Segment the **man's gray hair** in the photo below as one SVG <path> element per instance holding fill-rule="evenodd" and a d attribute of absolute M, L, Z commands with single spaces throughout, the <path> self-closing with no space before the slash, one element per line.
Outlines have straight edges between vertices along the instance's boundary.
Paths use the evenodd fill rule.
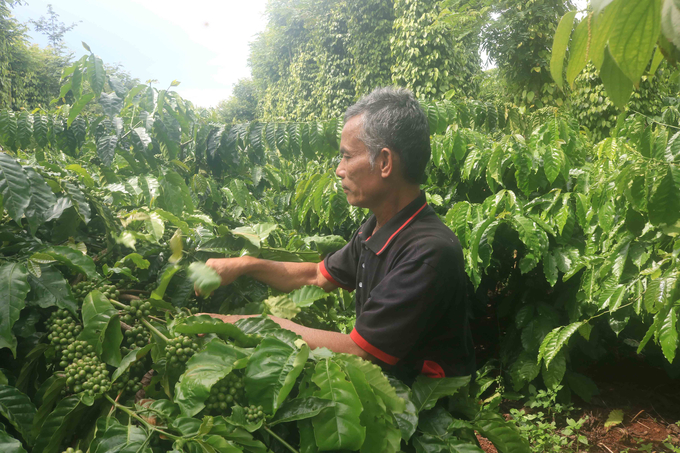
<path fill-rule="evenodd" d="M 376 89 L 369 94 L 361 98 L 358 102 L 347 109 L 344 119 L 345 123 L 356 116 L 362 115 L 362 130 L 358 138 L 367 146 L 372 166 L 383 147 L 387 148 L 397 153 L 401 159 L 405 179 L 412 183 L 420 183 L 425 181 L 425 169 L 431 154 L 429 127 L 427 116 L 412 92 L 403 88 L 385 87 Z"/>

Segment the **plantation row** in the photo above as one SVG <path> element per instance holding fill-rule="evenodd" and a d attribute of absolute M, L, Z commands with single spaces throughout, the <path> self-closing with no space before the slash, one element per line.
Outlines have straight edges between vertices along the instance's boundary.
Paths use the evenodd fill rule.
<path fill-rule="evenodd" d="M 68 447 L 93 451 L 332 451 L 479 451 L 474 430 L 491 440 L 500 452 L 528 451 L 528 444 L 496 410 L 507 387 L 521 392 L 531 384 L 588 400 L 598 391 L 592 380 L 576 371 L 577 358 L 597 359 L 617 337 L 651 356 L 660 355 L 671 373 L 678 344 L 680 177 L 680 135 L 678 110 L 669 107 L 657 123 L 639 115 L 621 116 L 612 136 L 596 144 L 570 119 L 550 110 L 524 116 L 517 110 L 479 102 L 423 102 L 430 121 L 433 150 L 426 189 L 428 200 L 463 243 L 474 311 L 486 306 L 489 293 L 497 303 L 504 329 L 500 361 L 503 374 L 497 378 L 489 365 L 472 378 L 417 379 L 410 388 L 359 358 L 309 348 L 299 338 L 264 317 L 248 318 L 232 326 L 196 313 L 253 314 L 269 313 L 310 326 L 349 332 L 354 324 L 352 296 L 341 289 L 329 294 L 312 287 L 281 295 L 244 278 L 206 298 L 195 298 L 194 284 L 214 290 L 214 276 L 197 264 L 211 257 L 249 254 L 275 260 L 313 261 L 341 247 L 368 213 L 348 205 L 334 173 L 341 122 L 215 124 L 206 122 L 174 92 L 141 85 L 127 91 L 107 78 L 100 60 L 90 54 L 65 71 L 60 106 L 53 112 L 0 112 L 0 183 L 4 210 L 0 297 L 0 413 L 7 422 L 0 434 L 3 451 L 61 452 Z M 74 97 L 72 105 L 62 104 L 65 95 Z"/>

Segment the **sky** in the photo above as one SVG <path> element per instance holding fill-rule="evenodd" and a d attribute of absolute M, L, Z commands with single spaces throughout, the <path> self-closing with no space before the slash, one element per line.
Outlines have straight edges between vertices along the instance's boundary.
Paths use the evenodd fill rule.
<path fill-rule="evenodd" d="M 265 10 L 266 0 L 192 0 L 188 1 L 168 0 L 26 0 L 27 4 L 13 7 L 12 13 L 22 23 L 47 14 L 47 4 L 51 4 L 61 21 L 67 24 L 79 22 L 76 28 L 65 35 L 67 48 L 78 58 L 87 53 L 80 42 L 83 41 L 108 64 L 120 63 L 133 76 L 144 82 L 150 79 L 158 79 L 157 88 L 167 88 L 174 79 L 182 82 L 175 90 L 183 97 L 190 100 L 197 106 L 210 107 L 230 96 L 234 82 L 251 75 L 248 65 L 249 44 L 266 26 Z M 42 46 L 47 45 L 47 37 L 31 29 L 29 33 L 33 41 Z"/>

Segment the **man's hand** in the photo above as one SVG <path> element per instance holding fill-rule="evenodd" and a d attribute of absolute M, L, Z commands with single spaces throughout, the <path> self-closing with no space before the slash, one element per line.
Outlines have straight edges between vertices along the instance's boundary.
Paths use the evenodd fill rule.
<path fill-rule="evenodd" d="M 213 268 L 220 276 L 222 280 L 222 286 L 229 285 L 239 277 L 245 273 L 244 261 L 249 257 L 240 257 L 236 258 L 227 258 L 209 259 L 206 263 L 206 265 Z"/>

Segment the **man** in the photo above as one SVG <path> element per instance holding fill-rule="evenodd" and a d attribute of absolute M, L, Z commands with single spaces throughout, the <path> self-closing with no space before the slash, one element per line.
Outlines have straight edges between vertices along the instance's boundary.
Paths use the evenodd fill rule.
<path fill-rule="evenodd" d="M 369 209 L 373 215 L 360 228 L 344 248 L 327 256 L 320 264 L 269 261 L 246 256 L 238 258 L 212 259 L 206 262 L 221 274 L 223 286 L 243 275 L 248 275 L 281 291 L 288 292 L 306 285 L 316 285 L 327 291 L 340 287 L 356 292 L 356 323 L 350 335 L 304 327 L 285 319 L 271 318 L 283 327 L 301 335 L 311 348 L 324 347 L 336 352 L 352 354 L 376 362 L 408 381 L 420 373 L 433 377 L 440 377 L 472 374 L 475 370 L 474 355 L 467 317 L 466 298 L 466 280 L 462 250 L 457 238 L 428 205 L 420 186 L 431 151 L 427 117 L 411 92 L 405 89 L 381 88 L 374 91 L 347 110 L 340 145 L 341 160 L 336 170 L 349 204 Z M 211 315 L 233 323 L 244 316 Z"/>

